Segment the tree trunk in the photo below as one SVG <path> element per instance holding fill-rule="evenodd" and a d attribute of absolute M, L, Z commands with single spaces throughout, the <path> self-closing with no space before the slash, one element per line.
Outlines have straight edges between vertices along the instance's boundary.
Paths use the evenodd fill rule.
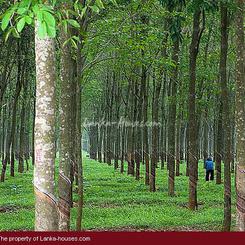
<path fill-rule="evenodd" d="M 207 160 L 208 156 L 208 145 L 209 139 L 208 135 L 209 137 L 208 130 L 208 108 L 206 105 L 205 110 L 204 119 L 204 123 L 203 127 L 204 125 L 203 142 L 203 166 L 205 169 L 205 161 Z"/>
<path fill-rule="evenodd" d="M 54 39 L 49 38 L 47 37 L 43 39 L 39 38 L 37 33 L 38 22 L 35 23 L 35 42 L 36 64 L 36 104 L 35 137 L 35 162 L 34 175 L 35 199 L 35 231 L 58 231 L 57 201 L 55 197 L 55 178 L 54 180 L 55 172 L 55 108 L 56 110 L 55 101 L 55 82 L 56 78 L 55 51 Z"/>
<path fill-rule="evenodd" d="M 22 62 L 20 57 L 21 53 L 20 40 L 18 43 L 18 52 L 19 56 L 18 61 L 18 66 L 17 77 L 16 88 L 14 98 L 12 113 L 12 120 L 10 136 L 7 147 L 8 147 L 10 151 L 11 148 L 10 168 L 10 174 L 13 178 L 14 177 L 15 167 L 15 150 L 16 132 L 17 132 L 16 127 L 17 113 L 18 101 L 22 86 L 22 80 L 23 72 L 21 69 L 23 68 L 24 70 L 24 64 L 22 68 Z"/>
<path fill-rule="evenodd" d="M 220 66 L 220 71 L 221 93 L 221 99 L 223 102 L 224 107 L 223 108 L 223 114 L 224 136 L 224 218 L 223 231 L 230 231 L 231 225 L 231 174 L 230 170 L 231 156 L 231 126 L 230 113 L 229 92 L 227 84 L 227 63 L 228 41 L 228 15 L 227 6 L 221 2 L 221 43 Z"/>
<path fill-rule="evenodd" d="M 121 134 L 119 122 L 120 118 L 120 98 L 121 90 L 120 85 L 117 78 L 116 84 L 117 86 L 116 91 L 115 102 L 116 106 L 115 107 L 116 113 L 115 117 L 117 124 L 114 128 L 115 128 L 115 132 L 116 136 L 115 141 L 115 152 L 114 157 L 115 155 L 114 164 L 114 168 L 115 170 L 118 169 L 119 165 L 119 160 L 120 156 L 119 151 L 120 153 L 120 142 Z"/>
<path fill-rule="evenodd" d="M 77 163 L 78 183 L 78 206 L 77 217 L 76 230 L 79 231 L 81 230 L 82 223 L 83 207 L 83 175 L 82 156 L 81 141 L 82 135 L 81 126 L 81 89 L 80 78 L 81 76 L 78 77 L 77 86 L 77 119 L 76 126 L 77 138 L 76 136 L 77 152 L 76 159 Z M 79 68 L 79 58 L 78 60 L 78 70 Z"/>
<path fill-rule="evenodd" d="M 215 155 L 216 171 L 216 184 L 221 184 L 221 169 L 222 155 L 221 148 L 222 150 L 222 145 L 223 129 L 222 124 L 223 124 L 222 120 L 223 110 L 223 103 L 222 98 L 220 102 L 220 106 L 218 118 L 217 122 L 218 120 L 216 139 Z"/>
<path fill-rule="evenodd" d="M 71 181 L 70 177 L 72 153 L 72 144 L 71 146 L 72 139 L 71 135 L 72 113 L 72 89 L 73 77 L 71 49 L 69 44 L 64 44 L 69 38 L 69 31 L 62 30 L 60 35 L 60 39 L 62 47 L 61 52 L 61 72 L 60 77 L 61 85 L 60 83 L 61 89 L 60 118 L 60 137 L 59 160 L 59 177 L 58 181 L 59 197 L 58 203 L 59 219 L 59 231 L 68 231 L 70 228 L 70 209 L 71 205 L 70 201 L 71 197 Z"/>
<path fill-rule="evenodd" d="M 142 119 L 144 98 L 146 87 L 147 75 L 147 71 L 145 65 L 142 66 L 141 83 L 139 97 L 138 105 L 137 110 L 138 108 L 137 117 L 137 124 L 138 126 L 136 128 L 137 131 L 136 136 L 136 153 L 135 157 L 136 165 L 136 180 L 139 180 L 140 178 L 140 164 L 142 157 L 142 128 L 141 126 L 143 121 Z M 142 57 L 144 57 L 144 53 L 142 50 Z"/>
<path fill-rule="evenodd" d="M 168 189 L 168 193 L 170 196 L 174 196 L 174 192 L 175 186 L 174 188 L 175 172 L 175 165 L 176 143 L 176 102 L 177 92 L 178 70 L 178 64 L 179 56 L 178 58 L 179 50 L 179 42 L 177 39 L 174 43 L 174 46 L 173 55 L 172 59 L 176 66 L 173 72 L 172 76 L 170 80 L 170 86 L 171 100 L 169 108 L 169 119 L 168 140 L 168 164 L 169 168 Z"/>
<path fill-rule="evenodd" d="M 20 140 L 19 138 L 20 143 L 19 160 L 18 168 L 18 172 L 23 173 L 24 171 L 25 150 L 26 143 L 25 140 L 26 139 L 25 134 L 26 115 L 26 108 L 27 92 L 28 84 L 27 86 L 27 81 L 24 81 L 25 84 L 24 85 L 23 95 L 22 102 L 21 114 L 20 133 Z"/>
<path fill-rule="evenodd" d="M 148 94 L 149 84 L 149 79 L 148 77 L 146 87 L 144 92 L 143 107 L 143 125 L 144 123 L 143 130 L 143 150 L 145 165 L 145 184 L 148 185 L 149 185 L 149 171 L 150 163 L 149 150 L 148 131 L 148 127 L 147 123 L 148 119 L 148 98 L 149 92 Z"/>
<path fill-rule="evenodd" d="M 180 129 L 181 131 L 180 124 L 180 119 L 181 118 L 177 117 L 177 127 L 176 131 L 177 129 L 176 136 L 176 176 L 180 176 Z"/>
<path fill-rule="evenodd" d="M 244 0 L 236 0 L 237 5 L 236 20 L 236 44 L 237 56 L 236 79 L 236 129 L 237 161 L 236 180 L 237 204 L 237 231 L 245 231 L 245 160 L 244 162 L 245 156 L 245 110 L 244 106 L 245 82 L 245 70 L 244 66 L 245 62 L 245 52 L 244 29 Z"/>
<path fill-rule="evenodd" d="M 200 22 L 201 12 L 199 9 L 194 12 L 193 21 L 193 28 L 192 39 L 190 47 L 190 54 L 189 73 L 190 77 L 189 88 L 189 127 L 188 131 L 189 135 L 188 141 L 189 141 L 188 153 L 189 169 L 189 209 L 193 210 L 197 209 L 197 181 L 198 159 L 198 151 L 197 153 L 198 147 L 197 143 L 198 135 L 198 130 L 196 114 L 196 71 L 197 59 L 200 41 L 201 36 L 202 32 L 200 29 Z"/>
<path fill-rule="evenodd" d="M 76 63 L 77 61 L 76 70 L 77 75 L 76 80 L 76 97 L 77 103 L 76 101 L 77 106 L 76 115 L 76 155 L 77 169 L 78 191 L 78 206 L 77 211 L 76 230 L 80 232 L 82 227 L 83 209 L 84 198 L 83 195 L 84 191 L 83 180 L 84 180 L 83 175 L 82 151 L 81 138 L 82 140 L 82 131 L 81 114 L 82 110 L 81 89 L 82 91 L 81 83 L 81 79 L 83 79 L 83 76 L 82 71 L 85 61 L 85 57 L 82 51 L 83 47 L 83 44 L 84 36 L 80 34 L 80 42 L 78 46 L 77 54 L 77 58 Z M 86 33 L 87 31 L 87 20 L 88 17 L 84 19 L 80 22 L 81 28 L 80 33 Z"/>
<path fill-rule="evenodd" d="M 158 119 L 159 107 L 159 97 L 161 89 L 161 80 L 159 77 L 157 82 L 155 77 L 153 77 L 154 90 L 152 104 L 152 152 L 151 156 L 150 175 L 150 190 L 151 192 L 155 192 L 156 190 L 155 180 L 156 172 L 156 167 L 158 159 L 158 151 L 157 153 L 158 147 L 158 140 L 159 136 L 158 123 L 159 117 Z"/>

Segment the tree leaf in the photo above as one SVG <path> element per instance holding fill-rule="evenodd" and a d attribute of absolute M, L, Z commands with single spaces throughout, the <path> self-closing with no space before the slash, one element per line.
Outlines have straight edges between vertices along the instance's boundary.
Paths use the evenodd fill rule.
<path fill-rule="evenodd" d="M 72 26 L 76 28 L 80 28 L 80 24 L 75 20 L 71 19 L 67 19 L 67 22 Z"/>
<path fill-rule="evenodd" d="M 47 27 L 45 22 L 43 21 L 44 22 L 39 22 L 38 29 L 38 34 L 39 38 L 43 39 L 47 37 Z"/>
<path fill-rule="evenodd" d="M 6 13 L 3 18 L 2 21 L 1 27 L 3 31 L 8 27 L 11 17 L 13 13 L 13 11 L 10 11 L 6 12 Z"/>
<path fill-rule="evenodd" d="M 56 25 L 56 21 L 53 15 L 50 13 L 46 11 L 42 11 L 43 15 L 43 20 L 46 22 L 48 26 L 55 27 Z"/>
<path fill-rule="evenodd" d="M 33 19 L 29 16 L 25 16 L 25 22 L 30 25 L 31 24 L 32 24 Z"/>
<path fill-rule="evenodd" d="M 18 21 L 17 26 L 17 31 L 20 33 L 23 29 L 25 25 L 26 21 L 25 22 L 25 17 L 23 17 Z"/>
<path fill-rule="evenodd" d="M 22 0 L 19 5 L 20 8 L 24 8 L 28 9 L 30 7 L 32 0 Z"/>
<path fill-rule="evenodd" d="M 46 22 L 47 27 L 46 25 L 47 29 L 47 35 L 51 38 L 55 38 L 56 36 L 56 28 L 52 26 L 48 26 Z"/>
<path fill-rule="evenodd" d="M 118 6 L 117 3 L 117 1 L 115 0 L 110 0 L 112 3 L 113 4 L 116 6 Z"/>
<path fill-rule="evenodd" d="M 20 36 L 16 28 L 14 26 L 12 33 L 13 31 L 13 36 L 17 38 L 20 38 Z"/>
<path fill-rule="evenodd" d="M 6 41 L 10 38 L 9 37 L 13 30 L 13 27 L 9 28 L 5 36 L 5 42 L 8 42 Z"/>
<path fill-rule="evenodd" d="M 94 5 L 92 6 L 88 6 L 94 11 L 92 12 L 99 13 L 100 12 L 100 8 L 99 10 L 98 6 Z"/>
<path fill-rule="evenodd" d="M 24 15 L 22 14 L 26 13 L 27 10 L 29 10 L 25 7 L 22 7 L 17 9 L 17 13 L 20 15 Z"/>
<path fill-rule="evenodd" d="M 104 5 L 102 1 L 100 0 L 96 0 L 96 4 L 100 9 L 104 9 Z"/>

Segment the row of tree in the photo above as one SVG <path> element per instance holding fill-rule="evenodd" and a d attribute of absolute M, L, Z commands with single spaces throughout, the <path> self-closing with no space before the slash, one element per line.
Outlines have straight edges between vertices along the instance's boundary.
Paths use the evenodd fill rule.
<path fill-rule="evenodd" d="M 136 181 L 140 179 L 140 170 L 141 164 L 145 165 L 144 183 L 149 186 L 150 191 L 156 191 L 156 167 L 164 168 L 166 162 L 169 177 L 168 182 L 168 192 L 170 196 L 174 196 L 175 190 L 175 176 L 180 176 L 180 164 L 186 162 L 186 176 L 189 176 L 189 208 L 193 210 L 198 208 L 197 188 L 198 178 L 198 168 L 204 168 L 204 163 L 208 156 L 213 156 L 216 164 L 216 184 L 222 184 L 222 163 L 224 163 L 224 219 L 223 230 L 230 230 L 231 222 L 231 173 L 235 173 L 235 163 L 239 164 L 239 153 L 237 128 L 238 118 L 237 107 L 237 89 L 235 90 L 238 79 L 237 74 L 238 47 L 237 30 L 238 26 L 236 9 L 234 3 L 224 2 L 203 4 L 192 6 L 180 1 L 163 1 L 162 5 L 166 13 L 162 16 L 163 8 L 158 12 L 154 7 L 154 1 L 152 7 L 135 5 L 127 6 L 122 15 L 116 11 L 109 20 L 106 14 L 107 26 L 97 26 L 101 32 L 108 33 L 108 29 L 112 28 L 110 37 L 101 36 L 101 42 L 110 43 L 105 57 L 114 59 L 98 66 L 91 81 L 85 88 L 85 94 L 84 103 L 88 106 L 83 110 L 88 119 L 84 122 L 90 142 L 89 152 L 92 159 L 114 165 L 115 169 L 120 169 L 122 174 L 125 170 L 125 160 L 127 164 L 127 174 L 135 176 Z M 184 17 L 192 15 L 190 19 Z M 109 42 L 112 35 L 113 42 Z M 238 199 L 241 206 L 242 201 Z"/>

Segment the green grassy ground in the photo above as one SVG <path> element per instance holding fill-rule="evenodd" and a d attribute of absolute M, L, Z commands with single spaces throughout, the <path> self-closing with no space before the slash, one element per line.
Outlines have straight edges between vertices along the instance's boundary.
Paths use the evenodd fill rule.
<path fill-rule="evenodd" d="M 207 184 L 204 180 L 204 171 L 201 163 L 199 175 L 198 194 L 199 209 L 195 212 L 188 210 L 187 206 L 188 198 L 188 179 L 185 175 L 185 164 L 181 165 L 182 176 L 176 178 L 176 197 L 168 197 L 167 192 L 167 174 L 166 169 L 163 170 L 157 169 L 157 193 L 150 193 L 144 183 L 144 179 L 137 181 L 132 177 L 114 171 L 113 167 L 84 158 L 85 192 L 85 201 L 83 225 L 84 229 L 89 230 L 130 230 L 134 229 L 141 230 L 213 230 L 218 231 L 222 229 L 223 211 L 223 185 L 216 185 L 215 182 Z M 16 178 L 7 177 L 5 183 L 0 183 L 0 230 L 33 230 L 34 218 L 34 199 L 32 183 L 32 171 L 22 174 L 16 174 Z M 234 185 L 233 187 L 232 210 L 233 228 L 235 223 Z M 72 208 L 72 229 L 76 228 L 75 227 L 76 208 Z M 142 177 L 144 170 L 142 167 Z"/>

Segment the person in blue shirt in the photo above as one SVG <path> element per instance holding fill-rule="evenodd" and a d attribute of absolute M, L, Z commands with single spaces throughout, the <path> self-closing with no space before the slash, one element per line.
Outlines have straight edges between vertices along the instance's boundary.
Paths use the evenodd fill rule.
<path fill-rule="evenodd" d="M 211 157 L 207 158 L 207 159 L 205 163 L 206 175 L 206 181 L 213 180 L 214 180 L 214 163 Z"/>

